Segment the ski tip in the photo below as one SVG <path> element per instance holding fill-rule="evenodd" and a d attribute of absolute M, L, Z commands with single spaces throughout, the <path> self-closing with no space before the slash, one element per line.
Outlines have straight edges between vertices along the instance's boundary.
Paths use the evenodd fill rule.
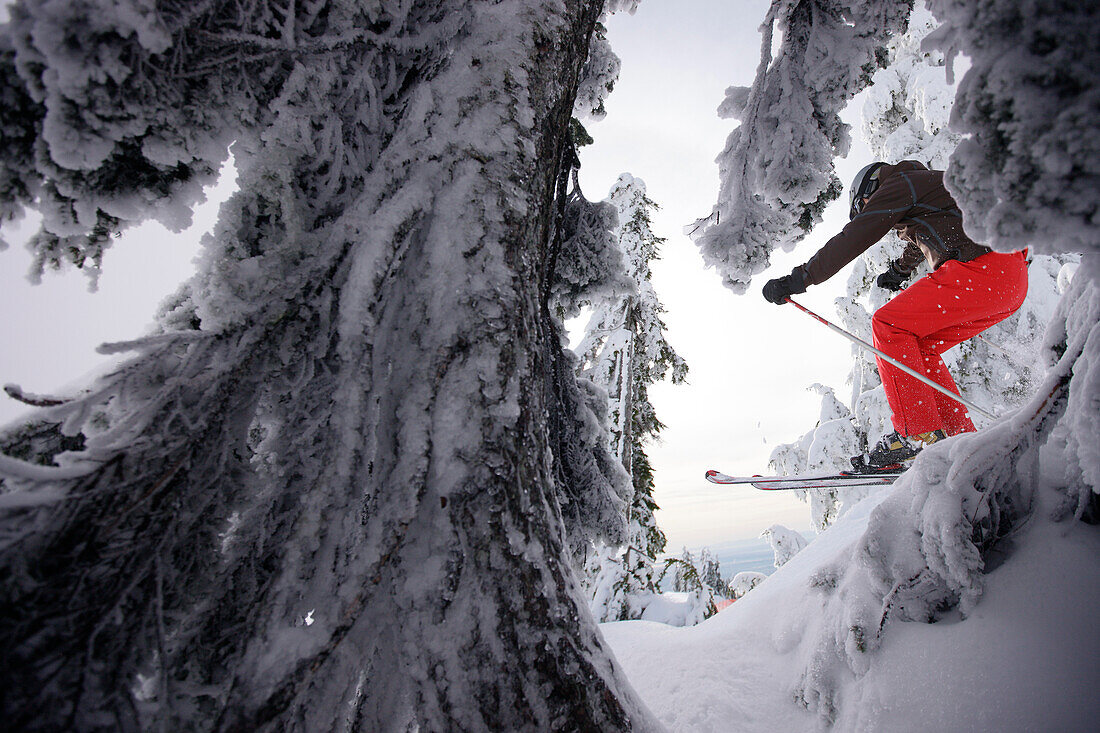
<path fill-rule="evenodd" d="M 719 478 L 723 479 L 730 478 L 728 475 L 716 470 L 710 469 L 705 472 L 705 477 L 710 480 L 714 479 Z"/>

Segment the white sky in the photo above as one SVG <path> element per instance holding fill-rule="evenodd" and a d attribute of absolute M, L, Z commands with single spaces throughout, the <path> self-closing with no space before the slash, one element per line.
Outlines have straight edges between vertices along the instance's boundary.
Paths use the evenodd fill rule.
<path fill-rule="evenodd" d="M 623 62 L 620 81 L 608 101 L 606 120 L 585 123 L 597 142 L 582 151 L 581 185 L 589 200 L 604 199 L 619 174 L 626 171 L 646 181 L 649 196 L 662 207 L 654 217 L 654 231 L 666 239 L 662 259 L 654 264 L 653 282 L 665 306 L 668 338 L 691 367 L 688 385 L 656 384 L 649 393 L 665 426 L 662 442 L 648 449 L 656 472 L 659 523 L 668 536 L 670 552 L 756 536 L 776 522 L 801 531 L 809 528 L 809 509 L 789 492 L 766 494 L 750 488 L 712 486 L 702 476 L 709 467 L 733 474 L 763 473 L 774 445 L 794 440 L 815 424 L 821 399 L 807 389 L 815 381 L 835 387 L 842 402 L 849 401 L 845 380 L 851 359 L 849 344 L 792 307 L 770 305 L 759 295 L 763 283 L 804 261 L 847 220 L 843 203 L 833 206 L 822 226 L 792 253 L 777 253 L 772 270 L 756 279 L 744 297 L 724 289 L 714 270 L 704 270 L 697 248 L 681 233 L 685 224 L 710 213 L 718 189 L 716 158 L 736 121 L 719 119 L 715 111 L 728 85 L 750 85 L 759 58 L 759 24 L 769 4 L 764 0 L 644 0 L 635 15 L 618 14 L 609 21 L 609 39 Z M 199 236 L 213 226 L 217 203 L 229 193 L 227 180 L 196 213 L 195 227 L 175 235 L 152 223 L 128 233 L 108 251 L 98 294 L 88 293 L 86 277 L 74 271 L 50 276 L 33 288 L 23 278 L 31 263 L 16 231 L 4 232 L 12 246 L 0 258 L 0 383 L 17 383 L 29 392 L 50 393 L 68 384 L 82 385 L 82 375 L 111 362 L 93 351 L 99 343 L 130 339 L 146 331 L 159 302 L 191 273 Z M 847 268 L 826 285 L 811 289 L 799 302 L 829 318 L 835 318 L 832 300 L 843 292 Z M 867 157 L 854 129 L 854 153 L 839 164 L 839 174 L 846 185 Z M 28 409 L 0 395 L 0 425 L 10 421 Z"/>

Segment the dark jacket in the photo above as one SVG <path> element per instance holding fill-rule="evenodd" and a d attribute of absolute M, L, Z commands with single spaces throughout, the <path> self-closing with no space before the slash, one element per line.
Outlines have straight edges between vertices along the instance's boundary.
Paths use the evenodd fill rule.
<path fill-rule="evenodd" d="M 948 260 L 970 261 L 992 250 L 973 241 L 964 234 L 961 212 L 943 184 L 943 172 L 931 170 L 918 161 L 903 161 L 895 165 L 886 165 L 879 169 L 880 184 L 858 215 L 847 224 L 841 232 L 832 238 L 806 263 L 793 269 L 792 275 L 808 286 L 824 282 L 893 229 L 907 245 L 902 255 L 894 264 L 904 273 L 911 273 L 925 258 L 934 270 Z"/>

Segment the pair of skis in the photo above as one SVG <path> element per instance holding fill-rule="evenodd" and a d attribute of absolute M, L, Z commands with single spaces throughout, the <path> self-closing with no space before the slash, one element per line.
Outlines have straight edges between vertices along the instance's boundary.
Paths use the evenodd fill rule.
<path fill-rule="evenodd" d="M 872 471 L 805 474 L 788 476 L 760 476 L 742 477 L 730 476 L 714 470 L 707 470 L 706 479 L 714 484 L 727 485 L 749 484 L 758 489 L 769 491 L 844 488 L 888 485 L 893 483 L 905 469 L 899 465 Z"/>

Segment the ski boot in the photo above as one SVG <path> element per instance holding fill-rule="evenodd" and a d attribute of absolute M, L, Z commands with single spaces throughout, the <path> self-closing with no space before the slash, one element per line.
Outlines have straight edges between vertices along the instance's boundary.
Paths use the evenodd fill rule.
<path fill-rule="evenodd" d="M 926 446 L 947 438 L 944 430 L 935 430 L 909 437 L 899 435 L 896 431 L 883 437 L 867 456 L 860 455 L 850 459 L 855 472 L 869 472 L 880 471 L 890 468 L 903 468 L 904 464 L 912 460 Z"/>

